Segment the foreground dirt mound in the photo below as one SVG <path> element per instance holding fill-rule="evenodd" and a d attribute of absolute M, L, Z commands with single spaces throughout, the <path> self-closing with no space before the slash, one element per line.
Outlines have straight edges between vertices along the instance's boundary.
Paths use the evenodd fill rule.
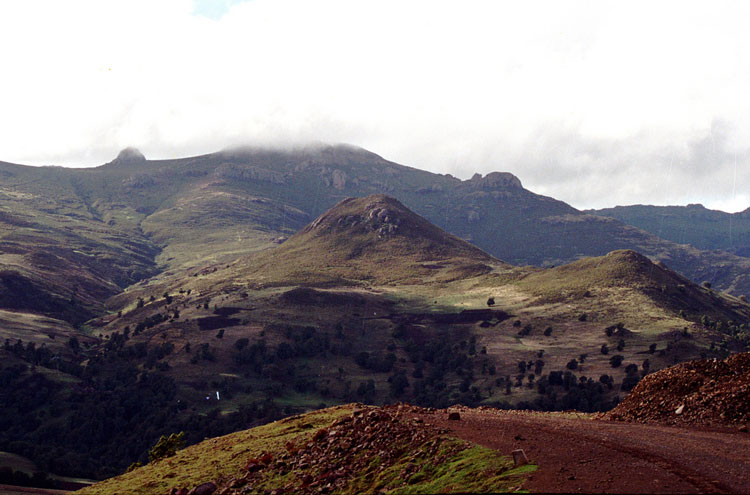
<path fill-rule="evenodd" d="M 404 484 L 419 481 L 415 476 L 421 468 L 420 463 L 427 461 L 439 465 L 472 446 L 468 443 L 440 437 L 442 430 L 426 425 L 422 420 L 402 417 L 405 413 L 423 409 L 402 405 L 383 407 L 360 407 L 349 416 L 339 419 L 328 427 L 318 430 L 307 443 L 298 445 L 291 442 L 286 444 L 286 453 L 275 455 L 269 452 L 248 460 L 242 474 L 236 477 L 205 484 L 205 492 L 217 495 L 257 493 L 343 493 L 360 491 L 358 480 L 374 476 L 382 476 L 385 483 L 388 471 L 397 470 L 397 474 Z M 192 490 L 176 489 L 170 493 L 178 495 L 203 493 L 200 485 Z"/>
<path fill-rule="evenodd" d="M 604 419 L 688 425 L 719 425 L 747 427 L 750 422 L 750 352 L 732 355 L 723 362 L 715 359 L 693 361 L 677 365 L 646 376 L 616 408 L 600 417 Z"/>

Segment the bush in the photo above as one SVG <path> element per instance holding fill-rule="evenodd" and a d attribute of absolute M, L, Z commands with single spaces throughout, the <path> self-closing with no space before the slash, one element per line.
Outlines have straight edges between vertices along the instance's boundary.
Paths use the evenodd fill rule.
<path fill-rule="evenodd" d="M 613 355 L 610 359 L 610 363 L 613 368 L 617 368 L 621 365 L 624 358 L 623 356 L 618 354 L 619 355 Z"/>
<path fill-rule="evenodd" d="M 174 456 L 177 450 L 181 449 L 184 444 L 184 432 L 180 432 L 179 434 L 172 434 L 168 437 L 162 435 L 159 440 L 153 448 L 149 450 L 149 462 L 153 462 L 163 458 Z"/>
<path fill-rule="evenodd" d="M 494 297 L 489 297 L 487 300 L 487 306 L 491 306 L 490 307 L 495 305 L 495 301 Z"/>
<path fill-rule="evenodd" d="M 359 353 L 355 356 L 355 363 L 359 365 L 359 366 L 363 368 L 367 368 L 369 363 L 370 354 L 364 351 Z"/>
<path fill-rule="evenodd" d="M 524 326 L 518 333 L 519 336 L 525 336 L 529 335 L 532 329 L 532 325 L 528 324 Z"/>
<path fill-rule="evenodd" d="M 566 364 L 566 368 L 570 370 L 574 370 L 578 368 L 578 362 L 576 359 L 572 359 Z"/>
<path fill-rule="evenodd" d="M 606 355 L 609 353 L 609 349 L 607 345 L 608 344 L 602 344 L 601 348 L 600 350 L 601 354 Z"/>

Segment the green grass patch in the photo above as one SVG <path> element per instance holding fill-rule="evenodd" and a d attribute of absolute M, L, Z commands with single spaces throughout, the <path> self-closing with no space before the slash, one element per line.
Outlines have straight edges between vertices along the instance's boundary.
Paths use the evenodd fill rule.
<path fill-rule="evenodd" d="M 526 475 L 536 470 L 537 465 L 528 465 L 512 469 L 513 464 L 511 459 L 491 449 L 479 446 L 469 446 L 463 441 L 450 438 L 442 438 L 442 444 L 436 456 L 427 456 L 425 450 L 420 449 L 416 452 L 406 452 L 399 461 L 379 473 L 380 462 L 377 456 L 370 464 L 368 468 L 344 490 L 338 493 L 354 493 L 373 494 L 378 493 L 401 494 L 450 493 L 491 493 L 519 491 Z"/>

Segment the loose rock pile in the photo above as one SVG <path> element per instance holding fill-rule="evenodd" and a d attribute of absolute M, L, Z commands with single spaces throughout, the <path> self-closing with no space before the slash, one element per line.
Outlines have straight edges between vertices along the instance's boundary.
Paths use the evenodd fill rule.
<path fill-rule="evenodd" d="M 381 407 L 362 407 L 348 416 L 333 422 L 329 427 L 318 430 L 307 443 L 299 445 L 289 442 L 285 447 L 286 452 L 280 455 L 267 452 L 256 458 L 248 459 L 243 472 L 237 477 L 225 480 L 216 480 L 216 488 L 212 495 L 267 493 L 268 485 L 279 486 L 279 480 L 283 480 L 283 488 L 274 488 L 273 495 L 288 494 L 324 493 L 351 491 L 353 479 L 368 475 L 375 476 L 396 464 L 403 465 L 399 477 L 405 485 L 419 469 L 418 459 L 429 459 L 430 463 L 438 465 L 469 446 L 464 444 L 446 443 L 446 439 L 440 436 L 442 431 L 425 424 L 419 419 L 408 419 L 407 414 L 424 410 L 410 406 L 401 405 Z M 185 489 L 184 491 L 173 490 L 175 494 L 191 493 Z"/>
<path fill-rule="evenodd" d="M 750 352 L 733 355 L 723 361 L 717 359 L 693 361 L 677 365 L 646 376 L 616 408 L 600 417 L 604 419 L 644 422 L 657 422 L 671 424 L 714 426 L 737 426 L 745 430 L 750 422 Z"/>

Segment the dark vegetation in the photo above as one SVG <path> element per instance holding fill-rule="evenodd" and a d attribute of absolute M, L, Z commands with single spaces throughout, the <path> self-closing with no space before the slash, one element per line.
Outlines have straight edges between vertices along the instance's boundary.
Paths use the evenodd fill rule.
<path fill-rule="evenodd" d="M 177 386 L 171 378 L 157 371 L 148 371 L 136 366 L 138 358 L 149 359 L 151 352 L 140 346 L 124 346 L 124 339 L 109 339 L 104 354 L 89 357 L 89 363 L 84 367 L 75 362 L 50 357 L 47 352 L 17 342 L 5 349 L 20 362 L 0 369 L 0 448 L 32 459 L 44 472 L 100 479 L 118 474 L 136 460 L 146 462 L 150 448 L 160 436 L 184 430 L 186 444 L 280 418 L 285 412 L 270 400 L 263 400 L 240 407 L 239 411 L 222 415 L 217 408 L 202 414 L 188 407 L 180 400 Z M 49 378 L 49 370 L 59 370 L 76 378 L 74 387 L 65 387 Z"/>

